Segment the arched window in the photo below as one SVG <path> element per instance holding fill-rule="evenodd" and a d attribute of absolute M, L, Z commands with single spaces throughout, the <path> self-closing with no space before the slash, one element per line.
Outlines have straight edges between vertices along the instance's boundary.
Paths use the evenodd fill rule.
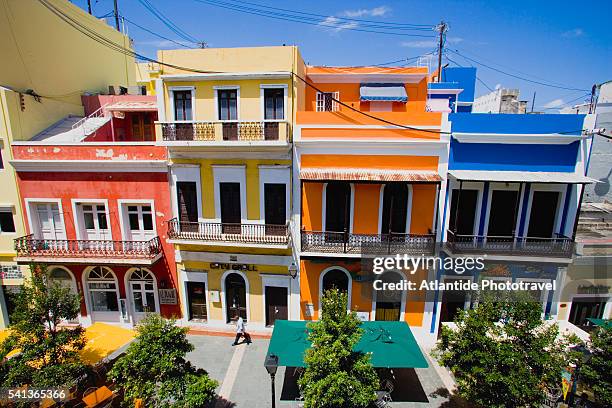
<path fill-rule="evenodd" d="M 389 183 L 384 186 L 383 197 L 382 217 L 381 224 L 381 233 L 386 234 L 390 232 L 397 233 L 409 233 L 406 231 L 407 221 L 407 214 L 409 194 L 408 189 L 408 185 L 405 183 Z"/>
<path fill-rule="evenodd" d="M 349 283 L 348 277 L 344 271 L 337 269 L 333 269 L 325 273 L 323 277 L 323 282 L 322 286 L 323 292 L 332 289 L 337 289 L 342 292 L 348 293 Z"/>
<path fill-rule="evenodd" d="M 235 273 L 229 273 L 225 278 L 226 315 L 226 320 L 228 323 L 234 319 L 236 315 L 240 315 L 246 322 L 247 318 L 246 284 L 246 282 L 240 274 Z"/>
<path fill-rule="evenodd" d="M 153 274 L 146 269 L 138 268 L 131 273 L 129 279 L 129 285 L 131 290 L 133 310 L 137 314 L 136 320 L 144 316 L 139 316 L 138 314 L 143 314 L 149 312 L 155 312 L 157 309 L 155 281 Z"/>
<path fill-rule="evenodd" d="M 118 290 L 114 274 L 109 268 L 103 267 L 94 267 L 89 273 L 87 280 L 87 284 L 91 301 L 92 312 L 119 312 L 118 295 Z"/>

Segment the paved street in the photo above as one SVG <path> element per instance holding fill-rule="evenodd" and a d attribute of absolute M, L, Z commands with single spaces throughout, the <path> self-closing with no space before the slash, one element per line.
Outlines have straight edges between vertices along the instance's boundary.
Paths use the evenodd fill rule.
<path fill-rule="evenodd" d="M 217 391 L 223 398 L 212 407 L 270 408 L 270 379 L 263 365 L 269 339 L 254 339 L 251 345 L 242 344 L 235 347 L 230 346 L 234 339 L 226 336 L 189 335 L 189 339 L 196 349 L 187 356 L 197 366 L 206 369 L 212 377 L 221 383 Z M 392 407 L 402 408 L 423 407 L 438 407 L 448 400 L 436 394 L 445 395 L 443 383 L 430 361 L 430 369 L 400 370 L 396 371 L 397 384 L 394 393 L 400 396 L 393 399 L 403 401 L 392 403 Z M 277 408 L 297 407 L 295 400 L 297 392 L 292 375 L 295 369 L 280 367 L 277 373 L 276 382 Z"/>

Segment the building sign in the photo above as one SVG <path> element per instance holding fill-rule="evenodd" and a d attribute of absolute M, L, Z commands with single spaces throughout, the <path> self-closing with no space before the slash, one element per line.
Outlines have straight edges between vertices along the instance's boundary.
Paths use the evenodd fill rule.
<path fill-rule="evenodd" d="M 244 271 L 257 271 L 257 266 L 252 264 L 241 264 L 219 263 L 210 263 L 210 268 L 213 269 L 231 270 Z"/>
<path fill-rule="evenodd" d="M 314 315 L 314 305 L 311 303 L 307 303 L 305 306 L 305 308 L 304 313 L 305 317 L 313 317 Z"/>
<path fill-rule="evenodd" d="M 177 304 L 177 293 L 176 289 L 171 288 L 169 289 L 159 289 L 159 300 L 160 304 L 169 304 L 173 305 Z"/>
<path fill-rule="evenodd" d="M 365 322 L 365 321 L 369 321 L 369 312 L 363 312 L 357 311 L 359 312 L 356 312 L 357 317 L 360 321 Z"/>
<path fill-rule="evenodd" d="M 212 290 L 208 293 L 210 293 L 210 298 L 212 302 L 216 302 L 215 303 L 220 301 L 220 292 L 217 290 Z"/>
<path fill-rule="evenodd" d="M 609 293 L 610 289 L 610 286 L 602 285 L 580 285 L 577 289 L 577 294 L 605 294 Z"/>

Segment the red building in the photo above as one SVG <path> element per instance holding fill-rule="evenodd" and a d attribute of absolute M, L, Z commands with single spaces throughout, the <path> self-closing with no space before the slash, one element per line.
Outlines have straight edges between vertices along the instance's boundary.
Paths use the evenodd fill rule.
<path fill-rule="evenodd" d="M 80 321 L 85 325 L 99 321 L 133 325 L 148 312 L 158 312 L 167 317 L 180 316 L 177 294 L 174 248 L 166 243 L 167 227 L 165 221 L 171 213 L 166 149 L 150 141 L 142 124 L 150 119 L 153 124 L 157 114 L 150 111 L 150 97 L 144 96 L 83 97 L 87 117 L 81 118 L 68 117 L 30 140 L 12 143 L 13 156 L 28 235 L 15 240 L 19 263 L 46 263 L 51 278 L 64 284 L 80 295 L 82 299 Z"/>

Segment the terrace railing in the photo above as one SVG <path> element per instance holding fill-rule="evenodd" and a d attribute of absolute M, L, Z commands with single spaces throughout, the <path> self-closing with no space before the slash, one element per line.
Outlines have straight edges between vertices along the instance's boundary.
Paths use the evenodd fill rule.
<path fill-rule="evenodd" d="M 435 234 L 423 234 L 419 235 L 415 234 L 396 233 L 378 234 L 359 234 L 347 232 L 311 231 L 302 230 L 301 235 L 301 246 L 303 252 L 335 253 L 352 254 L 379 254 L 383 255 L 398 254 L 404 254 L 424 255 L 433 254 L 435 247 Z"/>
<path fill-rule="evenodd" d="M 289 227 L 288 223 L 284 225 L 233 223 L 197 222 L 184 222 L 174 218 L 168 222 L 168 234 L 170 239 L 188 240 L 189 241 L 226 242 L 248 244 L 262 244 L 285 245 L 289 243 Z"/>
<path fill-rule="evenodd" d="M 162 140 L 167 141 L 199 141 L 216 142 L 225 141 L 289 141 L 289 136 L 287 122 L 281 121 L 268 122 L 266 121 L 227 121 L 229 122 L 215 121 L 204 122 L 200 121 L 176 121 L 174 122 L 157 122 L 161 127 Z"/>
<path fill-rule="evenodd" d="M 447 245 L 453 253 L 457 254 L 464 253 L 483 253 L 501 255 L 535 256 L 568 258 L 572 256 L 574 248 L 573 241 L 571 238 L 558 234 L 551 238 L 527 237 L 497 236 L 471 235 L 461 235 L 449 230 L 447 233 Z"/>
<path fill-rule="evenodd" d="M 31 235 L 27 235 L 14 240 L 14 246 L 18 257 L 65 258 L 94 258 L 98 259 L 102 258 L 121 259 L 153 259 L 162 251 L 160 239 L 155 237 L 147 241 L 122 241 L 100 240 L 71 240 L 37 239 Z"/>

